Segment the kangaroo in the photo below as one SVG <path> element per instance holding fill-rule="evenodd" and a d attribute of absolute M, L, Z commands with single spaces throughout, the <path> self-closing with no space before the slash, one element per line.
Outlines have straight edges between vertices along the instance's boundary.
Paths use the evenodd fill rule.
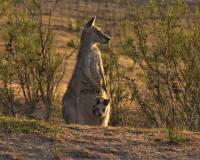
<path fill-rule="evenodd" d="M 96 103 L 97 104 L 93 106 L 93 114 L 97 116 L 97 118 L 94 118 L 97 120 L 98 118 L 100 123 L 101 121 L 101 125 L 105 127 L 108 126 L 109 118 L 110 120 L 110 99 L 108 99 L 104 97 L 102 98 L 97 98 Z"/>
<path fill-rule="evenodd" d="M 107 126 L 102 119 L 100 120 L 97 116 L 93 114 L 93 110 L 92 108 L 96 102 L 97 93 L 100 93 L 103 88 L 103 94 L 104 98 L 108 97 L 105 92 L 106 90 L 106 86 L 104 76 L 104 72 L 102 60 L 101 56 L 101 52 L 97 46 L 98 43 L 102 44 L 106 44 L 110 41 L 110 37 L 103 33 L 98 27 L 94 26 L 95 21 L 96 17 L 94 17 L 86 23 L 82 32 L 79 51 L 77 56 L 77 60 L 75 68 L 67 89 L 63 97 L 62 102 L 62 112 L 64 120 L 68 124 L 72 123 L 76 124 L 95 125 Z"/>
<path fill-rule="evenodd" d="M 80 94 L 80 108 L 78 108 L 79 114 L 79 120 L 80 120 L 78 124 L 91 125 L 96 125 L 104 127 L 107 127 L 109 122 L 110 116 L 110 101 L 107 96 L 106 92 L 104 91 L 101 97 L 97 97 L 96 94 L 95 94 L 91 92 L 85 92 Z"/>

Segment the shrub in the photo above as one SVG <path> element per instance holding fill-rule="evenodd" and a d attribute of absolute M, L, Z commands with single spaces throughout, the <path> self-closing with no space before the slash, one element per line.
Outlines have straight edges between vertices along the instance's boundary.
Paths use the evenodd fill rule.
<path fill-rule="evenodd" d="M 120 55 L 117 53 L 113 51 L 112 46 L 106 46 L 102 48 L 104 52 L 106 52 L 103 56 L 105 73 L 106 77 L 107 89 L 108 94 L 111 99 L 111 111 L 112 109 L 111 116 L 110 125 L 115 126 L 130 126 L 134 123 L 131 120 L 131 114 L 129 114 L 131 110 L 131 107 L 129 106 L 130 98 L 130 93 L 128 87 L 124 81 L 124 74 L 125 68 L 121 65 L 118 63 Z"/>
<path fill-rule="evenodd" d="M 131 90 L 133 100 L 137 101 L 140 107 L 140 110 L 146 120 L 146 126 L 166 127 L 170 130 L 174 130 L 177 128 L 184 128 L 192 130 L 200 130 L 200 104 L 199 97 L 200 93 L 199 87 L 200 73 L 199 75 L 200 67 L 199 41 L 200 35 L 200 13 L 199 9 L 196 9 L 194 14 L 184 1 L 178 0 L 171 0 L 167 2 L 159 2 L 151 1 L 144 6 L 138 6 L 133 9 L 134 25 L 134 29 L 135 37 L 132 38 L 134 42 L 127 41 L 128 51 L 124 53 L 131 58 L 141 71 L 142 77 L 135 77 L 137 81 L 134 81 L 127 80 Z M 138 81 L 144 85 L 140 85 L 136 82 Z M 129 52 L 130 47 L 132 51 Z"/>
<path fill-rule="evenodd" d="M 28 115 L 32 114 L 37 104 L 41 103 L 45 106 L 46 112 L 45 119 L 49 120 L 51 111 L 57 90 L 59 84 L 62 78 L 65 68 L 65 62 L 68 57 L 64 58 L 57 53 L 54 48 L 54 36 L 51 27 L 51 10 L 49 11 L 48 22 L 49 23 L 45 24 L 42 17 L 43 16 L 41 2 L 33 0 L 27 1 L 2 1 L 2 6 L 3 4 L 6 11 L 3 16 L 6 18 L 7 23 L 3 27 L 1 31 L 3 35 L 3 39 L 6 44 L 6 50 L 2 55 L 0 68 L 1 70 L 0 74 L 2 86 L 0 93 L 1 97 L 1 102 L 6 109 L 11 110 L 13 115 L 15 115 L 13 107 L 15 103 L 16 93 L 19 95 L 23 95 L 23 99 L 28 107 Z M 20 92 L 16 91 L 20 90 Z"/>

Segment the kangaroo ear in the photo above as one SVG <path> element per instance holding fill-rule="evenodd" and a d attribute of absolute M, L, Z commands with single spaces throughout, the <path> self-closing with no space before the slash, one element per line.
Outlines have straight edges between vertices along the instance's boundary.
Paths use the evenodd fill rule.
<path fill-rule="evenodd" d="M 110 102 L 110 100 L 108 99 L 104 99 L 104 105 L 107 106 Z"/>
<path fill-rule="evenodd" d="M 95 22 L 96 18 L 96 16 L 93 17 L 93 18 L 86 23 L 85 28 L 89 28 L 93 26 Z"/>

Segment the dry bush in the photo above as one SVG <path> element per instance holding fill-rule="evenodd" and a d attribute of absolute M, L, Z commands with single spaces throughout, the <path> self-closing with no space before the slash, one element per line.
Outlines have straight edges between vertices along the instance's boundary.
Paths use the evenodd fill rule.
<path fill-rule="evenodd" d="M 173 137 L 172 132 L 177 128 L 193 130 L 200 130 L 200 118 L 199 83 L 200 78 L 199 74 L 200 68 L 199 44 L 200 32 L 200 13 L 199 9 L 195 9 L 195 13 L 188 7 L 186 3 L 180 0 L 173 0 L 165 3 L 152 1 L 144 6 L 138 6 L 133 9 L 134 26 L 135 37 L 128 41 L 125 47 L 131 49 L 126 53 L 142 71 L 142 77 L 136 77 L 143 85 L 142 89 L 136 82 L 128 80 L 127 81 L 132 91 L 132 96 L 133 100 L 137 101 L 140 106 L 140 110 L 145 118 L 147 126 L 156 127 L 165 127 L 168 129 L 169 135 Z"/>
<path fill-rule="evenodd" d="M 131 108 L 128 103 L 130 100 L 130 93 L 127 85 L 126 85 L 124 76 L 122 76 L 125 69 L 118 63 L 120 55 L 113 51 L 112 46 L 104 46 L 100 49 L 104 52 L 103 57 L 105 73 L 106 77 L 107 89 L 109 96 L 111 99 L 111 111 L 112 109 L 111 116 L 110 125 L 115 126 L 130 126 L 134 123 L 131 120 L 130 112 L 131 114 Z"/>
<path fill-rule="evenodd" d="M 200 130 L 200 122 L 199 83 L 200 77 L 199 70 L 199 48 L 200 12 L 197 8 L 193 13 L 194 8 L 188 6 L 184 1 L 178 0 L 173 0 L 168 2 L 158 2 L 152 1 L 142 6 L 134 6 L 131 15 L 133 22 L 129 27 L 129 33 L 132 29 L 135 35 L 125 34 L 118 48 L 112 46 L 110 50 L 103 48 L 106 52 L 112 54 L 104 60 L 105 64 L 105 68 L 108 78 L 108 85 L 110 88 L 109 92 L 112 99 L 112 111 L 111 124 L 116 125 L 134 125 L 131 121 L 132 115 L 126 107 L 130 100 L 138 102 L 141 119 L 144 119 L 144 126 L 149 127 L 163 127 L 167 129 L 169 139 L 178 138 L 174 134 L 176 129 Z M 121 55 L 120 52 L 132 59 L 134 63 L 132 70 L 128 70 L 119 64 L 118 60 Z M 130 74 L 131 71 L 135 75 L 134 80 Z M 123 119 L 126 119 L 125 124 Z"/>
<path fill-rule="evenodd" d="M 17 113 L 13 110 L 16 110 L 15 104 L 16 92 L 18 99 L 21 95 L 23 97 L 21 101 L 27 106 L 27 112 L 30 116 L 34 111 L 37 105 L 42 103 L 45 107 L 46 112 L 45 119 L 49 120 L 53 104 L 56 94 L 58 86 L 62 78 L 66 65 L 66 60 L 68 56 L 64 58 L 59 55 L 55 50 L 54 45 L 54 36 L 51 27 L 51 8 L 48 13 L 48 22 L 45 24 L 43 17 L 41 2 L 33 0 L 27 1 L 6 1 L 2 0 L 1 4 L 2 4 L 5 11 L 2 15 L 6 18 L 6 22 L 1 30 L 3 40 L 6 44 L 6 50 L 1 55 L 0 75 L 2 84 L 1 87 L 1 103 L 4 109 L 10 110 L 14 116 Z"/>

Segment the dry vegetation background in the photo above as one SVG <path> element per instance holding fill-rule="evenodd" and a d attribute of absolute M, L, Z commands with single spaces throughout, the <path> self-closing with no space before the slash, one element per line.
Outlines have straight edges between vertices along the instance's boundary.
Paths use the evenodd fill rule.
<path fill-rule="evenodd" d="M 164 127 L 172 129 L 177 128 L 181 128 L 195 130 L 199 130 L 199 118 L 198 85 L 199 81 L 198 70 L 198 44 L 195 44 L 198 39 L 199 24 L 198 15 L 199 1 L 188 1 L 174 0 L 167 2 L 145 1 L 122 1 L 118 0 L 108 1 L 98 1 L 80 0 L 74 1 L 68 0 L 34 1 L 6 1 L 2 0 L 1 17 L 1 50 L 2 54 L 1 61 L 2 84 L 1 95 L 2 113 L 5 115 L 24 115 L 30 117 L 48 120 L 52 118 L 60 119 L 60 101 L 69 81 L 76 61 L 76 57 L 82 28 L 87 20 L 96 14 L 97 18 L 97 25 L 106 33 L 112 37 L 111 43 L 106 46 L 100 46 L 102 51 L 109 90 L 109 94 L 112 100 L 112 112 L 111 125 L 150 127 Z M 180 119 L 183 123 L 179 124 Z"/>
<path fill-rule="evenodd" d="M 81 33 L 81 31 L 86 21 L 96 14 L 97 17 L 97 26 L 103 29 L 104 32 L 108 34 L 112 37 L 112 42 L 110 45 L 103 48 L 102 49 L 105 55 L 112 56 L 112 54 L 109 50 L 109 48 L 118 51 L 119 49 L 119 45 L 124 38 L 131 34 L 129 28 L 131 20 L 131 5 L 134 4 L 132 1 L 128 2 L 122 1 L 99 1 L 101 2 L 93 1 L 71 1 L 65 0 L 53 1 L 41 1 L 42 18 L 44 25 L 48 25 L 49 15 L 49 11 L 51 10 L 51 28 L 55 37 L 53 46 L 55 46 L 56 51 L 61 57 L 65 58 L 66 55 L 71 55 L 69 59 L 67 60 L 66 71 L 62 80 L 59 86 L 58 96 L 59 102 L 62 97 L 69 81 L 76 61 L 76 55 L 78 50 L 79 40 Z M 132 65 L 132 61 L 126 57 L 120 56 L 120 64 L 127 66 Z M 5 50 L 5 42 L 1 41 L 1 50 Z M 39 113 L 35 113 L 34 115 L 40 114 L 43 107 L 39 106 Z M 5 20 L 4 18 L 1 18 L 1 23 L 4 24 Z M 109 66 L 109 59 L 105 59 L 106 62 Z M 44 117 L 42 115 L 38 116 L 39 118 Z M 135 107 L 133 109 L 135 112 Z"/>
<path fill-rule="evenodd" d="M 118 0 L 108 1 L 99 1 L 79 0 L 73 1 L 69 0 L 35 1 L 2 1 L 2 4 L 7 3 L 8 7 L 1 8 L 1 51 L 3 55 L 1 58 L 1 80 L 2 84 L 1 93 L 1 97 L 2 114 L 18 116 L 23 115 L 34 118 L 40 118 L 48 120 L 52 118 L 60 121 L 60 101 L 70 79 L 76 59 L 76 55 L 82 28 L 87 20 L 96 14 L 97 18 L 97 25 L 113 38 L 111 42 L 108 46 L 100 46 L 103 54 L 104 64 L 110 96 L 112 100 L 112 116 L 110 124 L 114 126 L 118 125 L 123 126 L 158 127 L 169 128 L 169 136 L 172 130 L 182 128 L 192 130 L 199 130 L 199 105 L 198 96 L 199 92 L 198 87 L 199 82 L 198 69 L 198 44 L 194 41 L 199 40 L 198 9 L 199 1 L 186 1 L 174 0 L 168 2 L 144 1 L 122 1 Z M 18 8 L 13 3 L 19 4 Z M 8 8 L 12 5 L 13 10 Z"/>
<path fill-rule="evenodd" d="M 200 138 L 199 134 L 200 124 L 200 103 L 199 98 L 200 92 L 199 88 L 200 84 L 200 13 L 199 9 L 200 1 L 196 0 L 172 0 L 165 2 L 158 1 L 132 0 L 49 0 L 0 0 L 0 16 L 0 77 L 1 81 L 0 92 L 0 159 L 84 159 L 192 159 L 200 159 Z M 104 46 L 100 46 L 103 56 L 109 94 L 112 100 L 112 114 L 110 125 L 115 127 L 102 128 L 83 126 L 65 126 L 62 121 L 60 107 L 60 102 L 71 76 L 76 60 L 81 31 L 86 21 L 95 15 L 97 16 L 96 25 L 113 38 L 111 44 Z M 143 128 L 158 128 L 156 129 L 142 129 Z M 132 127 L 140 127 L 141 129 L 136 129 Z"/>

